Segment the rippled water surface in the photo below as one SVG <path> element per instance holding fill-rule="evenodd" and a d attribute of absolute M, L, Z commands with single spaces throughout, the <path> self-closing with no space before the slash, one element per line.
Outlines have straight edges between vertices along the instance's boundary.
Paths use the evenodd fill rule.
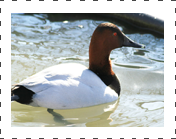
<path fill-rule="evenodd" d="M 111 19 L 96 16 L 80 14 L 27 14 L 12 14 L 11 21 L 11 79 L 11 83 L 13 84 L 17 83 L 30 76 L 50 66 L 58 64 L 75 62 L 88 66 L 89 58 L 88 54 L 90 38 L 95 28 L 102 22 L 113 22 L 129 37 L 135 41 L 146 45 L 146 49 L 139 49 L 127 47 L 123 47 L 112 51 L 111 56 L 114 71 L 118 77 L 121 83 L 122 90 L 120 98 L 116 101 L 111 103 L 90 107 L 70 110 L 55 110 L 54 116 L 48 113 L 45 108 L 23 105 L 16 102 L 11 102 L 11 120 L 12 126 L 37 126 L 41 127 L 46 126 L 112 126 L 142 127 L 145 126 L 150 127 L 164 126 L 164 39 L 137 29 L 130 26 L 126 26 L 119 21 L 115 21 Z"/>

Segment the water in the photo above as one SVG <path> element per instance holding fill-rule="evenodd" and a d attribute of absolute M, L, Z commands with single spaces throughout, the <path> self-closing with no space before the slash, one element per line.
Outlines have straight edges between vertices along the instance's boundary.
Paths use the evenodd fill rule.
<path fill-rule="evenodd" d="M 44 127 L 63 126 L 76 127 L 85 126 L 90 127 L 94 126 L 119 127 L 157 127 L 164 126 L 164 39 L 158 36 L 151 34 L 145 32 L 124 24 L 119 21 L 115 21 L 111 19 L 85 14 L 72 14 L 71 16 L 68 14 L 12 14 L 11 37 L 11 84 L 15 84 L 36 73 L 46 68 L 56 64 L 76 62 L 88 66 L 89 58 L 88 54 L 90 38 L 95 28 L 102 22 L 110 22 L 114 23 L 129 37 L 135 41 L 147 45 L 146 49 L 139 49 L 127 47 L 123 47 L 112 51 L 111 56 L 114 71 L 118 77 L 121 83 L 122 90 L 120 98 L 116 101 L 111 103 L 85 108 L 68 110 L 55 110 L 54 116 L 47 112 L 46 108 L 26 106 L 15 102 L 11 102 L 11 124 L 13 127 L 30 126 Z"/>

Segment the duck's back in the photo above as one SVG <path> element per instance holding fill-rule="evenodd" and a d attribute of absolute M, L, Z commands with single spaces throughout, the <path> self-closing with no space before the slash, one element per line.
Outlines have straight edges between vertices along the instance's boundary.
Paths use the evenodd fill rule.
<path fill-rule="evenodd" d="M 44 70 L 26 79 L 17 85 L 21 85 L 34 92 L 32 103 L 29 105 L 45 107 L 55 109 L 69 109 L 85 107 L 101 104 L 111 102 L 117 99 L 118 97 L 117 93 L 113 90 L 106 86 L 102 80 L 94 73 L 83 65 L 74 63 L 70 64 L 62 64 L 51 67 Z"/>

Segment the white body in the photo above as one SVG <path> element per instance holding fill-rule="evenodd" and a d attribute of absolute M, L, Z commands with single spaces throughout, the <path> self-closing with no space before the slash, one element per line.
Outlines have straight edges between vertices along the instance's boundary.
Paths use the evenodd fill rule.
<path fill-rule="evenodd" d="M 19 83 L 19 85 L 22 85 L 36 93 L 33 96 L 33 102 L 29 105 L 44 107 L 54 109 L 70 109 L 86 107 L 111 102 L 118 99 L 118 94 L 113 90 L 105 85 L 103 81 L 94 73 L 81 64 L 71 63 L 68 64 L 62 64 L 51 67 L 48 68 L 30 77 Z"/>

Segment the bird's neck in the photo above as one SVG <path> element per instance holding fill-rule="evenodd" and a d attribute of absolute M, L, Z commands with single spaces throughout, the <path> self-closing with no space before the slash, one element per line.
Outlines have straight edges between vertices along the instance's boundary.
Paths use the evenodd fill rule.
<path fill-rule="evenodd" d="M 89 49 L 89 69 L 98 75 L 114 75 L 114 71 L 113 73 L 110 57 L 110 51 L 102 49 L 104 48 L 100 46 L 94 46 L 90 44 Z"/>

